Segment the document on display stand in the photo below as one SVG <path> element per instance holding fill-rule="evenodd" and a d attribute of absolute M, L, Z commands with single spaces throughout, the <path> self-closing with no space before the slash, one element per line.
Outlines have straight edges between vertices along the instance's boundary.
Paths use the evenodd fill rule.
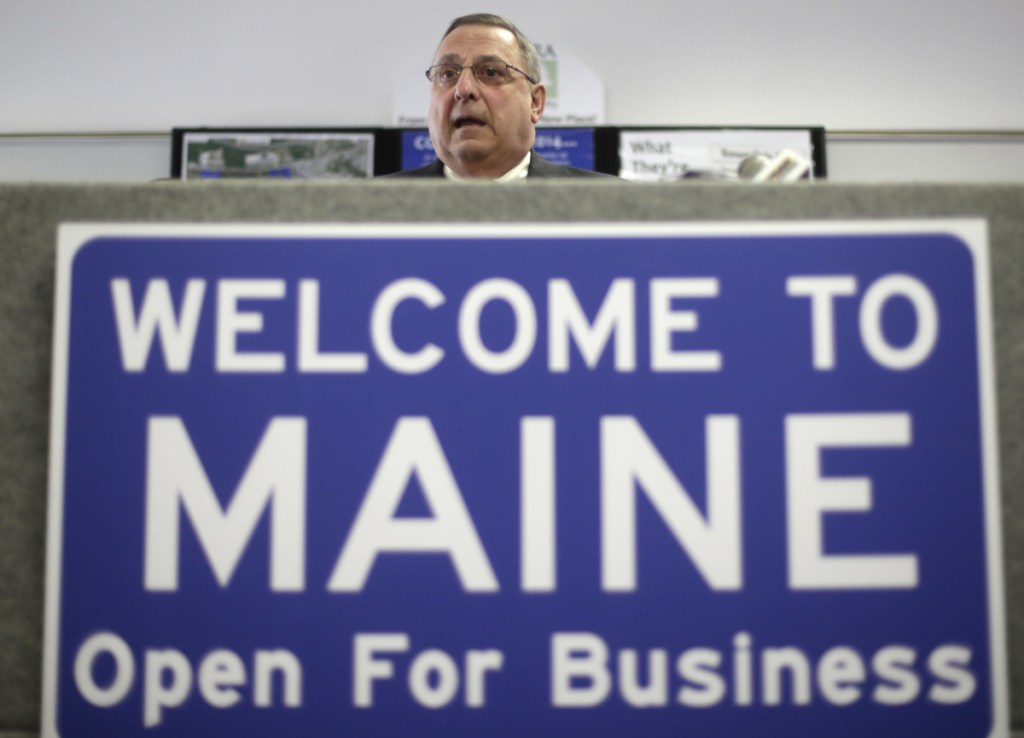
<path fill-rule="evenodd" d="M 630 130 L 624 127 L 620 133 L 619 153 L 620 165 L 619 175 L 624 179 L 639 181 L 670 181 L 693 178 L 734 180 L 740 178 L 739 169 L 744 160 L 760 155 L 772 159 L 787 149 L 796 152 L 808 161 L 813 161 L 813 149 L 810 132 L 806 130 L 738 129 L 648 130 Z"/>

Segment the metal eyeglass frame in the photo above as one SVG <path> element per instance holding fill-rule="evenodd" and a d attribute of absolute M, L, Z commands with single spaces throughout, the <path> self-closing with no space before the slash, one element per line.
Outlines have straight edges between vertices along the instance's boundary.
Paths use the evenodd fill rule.
<path fill-rule="evenodd" d="M 465 69 L 470 69 L 475 79 L 482 84 L 490 85 L 492 80 L 480 77 L 487 68 L 503 65 L 509 69 L 521 74 L 532 84 L 537 84 L 538 82 L 521 69 L 499 59 L 479 61 L 471 65 L 464 65 L 451 62 L 433 65 L 426 70 L 425 75 L 431 83 L 439 87 L 452 87 L 457 83 Z M 450 84 L 436 81 L 432 75 L 433 69 L 446 68 L 458 69 L 458 74 L 453 77 Z M 511 76 L 506 74 L 499 78 L 493 78 L 497 81 L 511 80 Z"/>

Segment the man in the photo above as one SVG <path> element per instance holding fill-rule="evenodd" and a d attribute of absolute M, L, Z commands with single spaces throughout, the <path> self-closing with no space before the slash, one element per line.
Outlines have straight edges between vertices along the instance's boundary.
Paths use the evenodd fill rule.
<path fill-rule="evenodd" d="M 536 124 L 541 118 L 546 103 L 546 88 L 540 81 L 540 61 L 535 46 L 519 29 L 506 19 L 491 14 L 474 14 L 461 17 L 452 22 L 441 41 L 427 75 L 431 88 L 428 122 L 430 137 L 439 160 L 427 166 L 390 175 L 394 177 L 446 177 L 450 179 L 477 179 L 512 181 L 529 177 L 606 177 L 610 176 L 581 169 L 551 164 L 532 151 Z"/>

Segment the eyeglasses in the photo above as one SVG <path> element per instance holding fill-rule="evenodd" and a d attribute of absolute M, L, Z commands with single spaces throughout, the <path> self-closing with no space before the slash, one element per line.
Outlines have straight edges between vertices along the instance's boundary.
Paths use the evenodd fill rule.
<path fill-rule="evenodd" d="M 454 86 L 459 80 L 464 69 L 469 68 L 477 81 L 488 86 L 499 86 L 513 80 L 512 71 L 522 74 L 530 83 L 537 84 L 537 80 L 533 79 L 527 73 L 508 63 L 497 60 L 479 61 L 472 65 L 464 65 L 453 63 L 449 63 L 434 65 L 426 70 L 426 78 L 437 88 L 449 88 Z"/>

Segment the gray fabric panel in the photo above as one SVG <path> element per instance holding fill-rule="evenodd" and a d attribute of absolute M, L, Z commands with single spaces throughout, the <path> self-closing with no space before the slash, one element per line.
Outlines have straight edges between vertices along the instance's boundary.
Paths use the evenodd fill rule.
<path fill-rule="evenodd" d="M 148 185 L 0 185 L 0 443 L 0 730 L 34 730 L 39 726 L 46 468 L 54 248 L 57 223 L 70 221 L 297 222 L 455 222 L 680 221 L 942 217 L 984 217 L 990 221 L 995 302 L 1011 689 L 1015 734 L 1024 738 L 1024 185 L 860 185 L 756 186 L 687 183 L 655 185 L 608 182 L 539 182 L 503 187 L 398 180 L 343 183 L 156 183 Z M 0 738 L 28 735 L 32 733 L 0 733 Z"/>

